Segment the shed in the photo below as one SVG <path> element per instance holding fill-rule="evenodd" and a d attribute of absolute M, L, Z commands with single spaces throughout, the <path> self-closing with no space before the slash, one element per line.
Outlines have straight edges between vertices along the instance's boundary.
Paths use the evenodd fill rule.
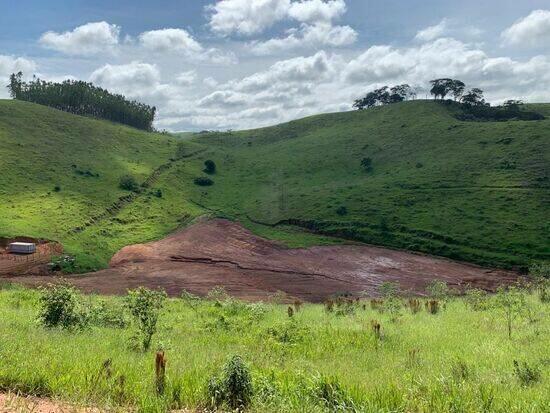
<path fill-rule="evenodd" d="M 32 243 L 20 242 L 13 242 L 8 245 L 8 250 L 13 253 L 30 254 L 34 253 L 36 250 L 36 244 Z"/>

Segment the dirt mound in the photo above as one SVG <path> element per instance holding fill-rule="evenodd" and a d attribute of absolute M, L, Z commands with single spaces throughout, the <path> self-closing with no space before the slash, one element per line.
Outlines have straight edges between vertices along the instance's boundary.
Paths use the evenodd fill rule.
<path fill-rule="evenodd" d="M 107 294 L 124 294 L 127 289 L 142 286 L 165 289 L 172 296 L 178 296 L 183 289 L 203 295 L 216 286 L 224 286 L 229 293 L 240 298 L 253 300 L 262 299 L 279 290 L 308 301 L 320 301 L 330 295 L 340 293 L 357 293 L 365 291 L 374 296 L 379 285 L 386 281 L 398 281 L 402 289 L 412 294 L 422 294 L 427 284 L 434 280 L 443 280 L 452 286 L 463 287 L 469 285 L 493 291 L 498 285 L 511 283 L 519 280 L 516 273 L 500 270 L 493 270 L 433 257 L 370 246 L 355 245 L 314 247 L 303 249 L 288 249 L 276 243 L 256 236 L 237 223 L 219 219 L 201 222 L 159 241 L 125 247 L 112 258 L 110 268 L 73 279 L 74 284 L 86 291 Z M 27 277 L 22 281 L 30 284 L 43 283 L 45 278 Z"/>

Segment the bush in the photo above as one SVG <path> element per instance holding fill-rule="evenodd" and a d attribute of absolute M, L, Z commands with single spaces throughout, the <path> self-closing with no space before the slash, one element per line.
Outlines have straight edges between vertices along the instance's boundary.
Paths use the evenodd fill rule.
<path fill-rule="evenodd" d="M 152 337 L 156 331 L 158 319 L 166 297 L 166 293 L 162 291 L 154 291 L 141 287 L 137 289 L 129 291 L 125 301 L 126 305 L 137 324 L 142 345 L 144 351 L 150 348 Z"/>
<path fill-rule="evenodd" d="M 213 160 L 206 160 L 204 163 L 205 167 L 202 171 L 208 174 L 214 174 L 216 171 L 216 166 Z"/>
<path fill-rule="evenodd" d="M 344 216 L 348 214 L 348 212 L 347 207 L 343 206 L 341 206 L 337 208 L 336 213 L 340 216 Z"/>
<path fill-rule="evenodd" d="M 70 329 L 82 327 L 86 324 L 86 318 L 82 306 L 80 295 L 75 288 L 67 283 L 63 283 L 55 285 L 51 284 L 47 287 L 41 289 L 39 319 L 42 325 L 49 328 L 58 327 L 65 329 Z"/>
<path fill-rule="evenodd" d="M 244 409 L 250 404 L 253 394 L 252 377 L 248 367 L 239 355 L 235 355 L 228 360 L 223 369 L 221 377 L 212 377 L 208 384 L 208 395 L 211 402 L 214 407 L 219 407 L 225 404 L 232 409 Z"/>
<path fill-rule="evenodd" d="M 489 309 L 490 305 L 487 295 L 486 291 L 479 289 L 470 289 L 466 291 L 465 298 L 465 302 L 472 310 L 477 311 L 484 311 Z"/>
<path fill-rule="evenodd" d="M 194 184 L 200 186 L 212 186 L 214 183 L 210 178 L 206 177 L 198 177 L 194 179 Z"/>
<path fill-rule="evenodd" d="M 313 388 L 313 396 L 322 403 L 328 410 L 332 412 L 353 410 L 353 402 L 336 378 L 323 377 L 318 379 Z"/>
<path fill-rule="evenodd" d="M 54 188 L 54 192 L 59 192 L 61 191 L 61 187 L 58 185 L 57 184 Z"/>
<path fill-rule="evenodd" d="M 370 158 L 363 158 L 361 161 L 361 165 L 367 173 L 368 172 L 372 172 L 373 168 L 372 167 L 372 159 Z"/>
<path fill-rule="evenodd" d="M 431 298 L 438 300 L 445 300 L 449 294 L 449 290 L 448 285 L 443 281 L 435 280 L 430 282 L 426 288 L 426 291 Z"/>
<path fill-rule="evenodd" d="M 51 262 L 48 265 L 48 269 L 51 271 L 60 271 L 64 273 L 72 273 L 76 272 L 77 267 L 75 258 L 69 255 L 64 255 L 62 256 L 53 257 Z"/>
<path fill-rule="evenodd" d="M 520 382 L 523 386 L 528 386 L 538 382 L 541 380 L 541 372 L 538 366 L 531 366 L 526 362 L 519 362 L 516 360 L 514 360 L 514 372 L 516 376 Z"/>
<path fill-rule="evenodd" d="M 138 192 L 139 190 L 139 186 L 137 182 L 133 176 L 129 175 L 125 175 L 120 178 L 119 183 L 119 188 L 125 190 L 134 192 Z"/>

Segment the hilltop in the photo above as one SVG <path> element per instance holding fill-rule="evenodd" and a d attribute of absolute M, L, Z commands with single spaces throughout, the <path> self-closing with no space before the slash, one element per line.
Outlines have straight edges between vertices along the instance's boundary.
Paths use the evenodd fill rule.
<path fill-rule="evenodd" d="M 125 245 L 159 239 L 203 214 L 238 220 L 258 235 L 277 240 L 293 247 L 339 243 L 349 240 L 423 252 L 486 265 L 505 267 L 528 265 L 532 260 L 549 260 L 549 224 L 547 220 L 550 197 L 550 121 L 468 122 L 456 120 L 457 107 L 429 101 L 406 102 L 362 111 L 319 115 L 268 128 L 247 131 L 201 133 L 181 139 L 70 114 L 24 102 L 0 100 L 0 237 L 24 235 L 61 241 L 68 253 L 76 255 L 80 271 L 105 267 L 111 256 Z M 120 176 L 130 173 L 140 183 L 147 183 L 138 195 L 118 188 Z M 197 186 L 192 182 L 203 175 L 204 160 L 215 161 L 216 173 L 208 177 L 215 183 L 211 186 Z M 528 105 L 531 110 L 550 116 L 550 105 Z"/>

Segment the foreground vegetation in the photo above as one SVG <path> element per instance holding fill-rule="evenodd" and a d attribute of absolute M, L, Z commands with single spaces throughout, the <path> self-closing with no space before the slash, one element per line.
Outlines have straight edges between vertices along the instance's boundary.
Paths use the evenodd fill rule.
<path fill-rule="evenodd" d="M 488 265 L 526 267 L 532 260 L 549 260 L 549 223 L 540 217 L 548 216 L 550 136 L 550 105 L 524 105 L 525 109 L 546 115 L 547 119 L 538 121 L 482 122 L 457 120 L 462 111 L 457 105 L 428 101 L 404 102 L 366 110 L 316 116 L 268 128 L 236 132 L 206 132 L 178 138 L 143 131 L 67 113 L 22 101 L 0 101 L 0 237 L 27 236 L 60 241 L 70 255 L 76 256 L 76 272 L 104 268 L 113 254 L 125 245 L 159 239 L 203 214 L 238 220 L 258 234 L 297 247 L 339 242 L 345 239 L 422 252 Z"/>
<path fill-rule="evenodd" d="M 244 303 L 227 297 L 221 289 L 213 290 L 206 300 L 186 294 L 177 299 L 166 299 L 162 293 L 139 289 L 124 297 L 81 296 L 69 287 L 59 287 L 41 292 L 5 284 L 0 292 L 0 391 L 14 391 L 121 410 L 136 409 L 141 412 L 161 412 L 178 408 L 224 409 L 240 408 L 260 412 L 317 412 L 321 411 L 394 412 L 541 412 L 550 410 L 550 325 L 548 298 L 543 289 L 527 291 L 512 289 L 490 297 L 475 289 L 462 298 L 450 296 L 444 285 L 431 285 L 428 300 L 407 300 L 397 297 L 394 284 L 382 286 L 383 299 L 359 301 L 342 297 L 327 301 L 325 305 L 279 304 L 283 296 L 275 295 L 270 303 Z"/>

